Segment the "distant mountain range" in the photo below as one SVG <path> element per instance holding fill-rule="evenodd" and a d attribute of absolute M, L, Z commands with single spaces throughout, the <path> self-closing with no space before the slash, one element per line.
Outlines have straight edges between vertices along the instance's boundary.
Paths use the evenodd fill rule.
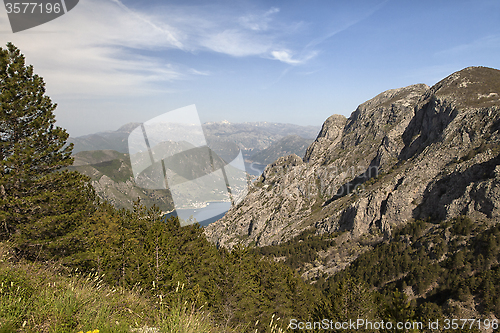
<path fill-rule="evenodd" d="M 122 153 L 128 153 L 128 135 L 141 123 L 129 123 L 114 131 L 109 131 L 86 135 L 68 139 L 68 143 L 74 143 L 73 155 L 82 151 L 105 150 L 113 150 Z"/>
<path fill-rule="evenodd" d="M 267 148 L 260 151 L 253 155 L 248 158 L 248 160 L 265 165 L 267 165 L 275 161 L 280 157 L 285 156 L 292 154 L 295 154 L 299 156 L 304 156 L 306 151 L 309 146 L 315 140 L 301 137 L 297 135 L 289 135 L 277 141 Z"/>
<path fill-rule="evenodd" d="M 148 190 L 137 186 L 134 179 L 128 153 L 128 135 L 141 123 L 129 123 L 114 131 L 102 132 L 69 139 L 68 141 L 74 144 L 73 152 L 75 160 L 73 165 L 70 169 L 78 171 L 90 177 L 98 196 L 119 208 L 132 208 L 134 201 L 140 198 L 142 203 L 148 206 L 156 205 L 163 211 L 169 211 L 175 208 L 169 190 Z M 227 140 L 237 143 L 244 156 L 247 169 L 250 174 L 257 175 L 263 170 L 265 166 L 281 157 L 291 153 L 303 155 L 307 147 L 319 133 L 320 127 L 261 122 L 255 123 L 232 124 L 227 122 L 207 123 L 203 125 L 208 145 L 220 152 L 228 151 L 228 155 L 234 155 L 234 147 L 227 144 Z M 220 157 L 225 158 L 224 153 Z"/>
<path fill-rule="evenodd" d="M 248 157 L 257 153 L 269 147 L 274 143 L 286 136 L 295 135 L 305 139 L 315 139 L 321 128 L 320 126 L 302 126 L 291 124 L 261 122 L 239 123 L 231 123 L 224 121 L 222 122 L 216 122 L 206 123 L 202 125 L 204 131 L 208 142 L 216 138 L 233 141 L 238 144 L 244 155 Z M 73 138 L 69 138 L 68 142 L 74 144 L 73 154 L 83 151 L 100 150 L 113 150 L 123 153 L 128 153 L 128 135 L 141 123 L 129 123 L 114 131 L 101 132 Z"/>

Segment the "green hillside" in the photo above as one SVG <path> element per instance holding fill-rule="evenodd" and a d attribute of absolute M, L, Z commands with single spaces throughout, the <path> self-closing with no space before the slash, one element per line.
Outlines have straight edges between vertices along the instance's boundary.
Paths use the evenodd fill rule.
<path fill-rule="evenodd" d="M 394 232 L 391 238 L 381 242 L 372 243 L 368 237 L 365 241 L 366 246 L 359 255 L 360 244 L 352 241 L 342 245 L 342 234 L 315 236 L 314 230 L 310 230 L 293 240 L 280 245 L 257 248 L 253 250 L 270 258 L 278 258 L 292 268 L 302 273 L 316 263 L 327 262 L 336 256 L 327 249 L 345 250 L 344 257 L 358 252 L 358 257 L 345 269 L 330 276 L 326 274 L 318 276 L 311 281 L 318 289 L 322 290 L 327 300 L 319 309 L 318 316 L 348 319 L 367 312 L 374 319 L 388 319 L 387 308 L 395 296 L 404 299 L 407 309 L 399 315 L 399 320 L 425 321 L 439 319 L 443 324 L 445 319 L 456 318 L 473 318 L 490 321 L 491 326 L 494 319 L 500 317 L 500 226 L 484 224 L 479 221 L 472 221 L 466 216 L 439 223 L 417 221 Z M 353 284 L 364 300 L 364 304 L 343 303 L 342 297 L 353 291 L 349 289 L 340 294 L 341 290 Z M 345 313 L 339 302 L 350 309 Z M 479 328 L 477 323 L 472 327 Z"/>
<path fill-rule="evenodd" d="M 177 300 L 167 306 L 156 301 L 159 295 L 152 297 L 146 297 L 136 290 L 127 289 L 106 285 L 103 281 L 103 276 L 96 273 L 67 269 L 63 266 L 42 264 L 16 260 L 12 250 L 4 242 L 0 246 L 0 254 L 3 259 L 0 263 L 0 332 L 96 332 L 147 332 L 153 329 L 165 332 L 179 331 L 186 332 L 221 332 L 208 313 L 197 309 L 185 298 L 181 291 L 176 292 Z"/>

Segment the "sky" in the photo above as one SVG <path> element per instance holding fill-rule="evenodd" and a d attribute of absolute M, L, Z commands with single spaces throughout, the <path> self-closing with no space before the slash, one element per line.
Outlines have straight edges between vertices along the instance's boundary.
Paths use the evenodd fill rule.
<path fill-rule="evenodd" d="M 418 83 L 432 85 L 452 73 L 469 66 L 485 66 L 500 69 L 500 0 L 423 0 L 419 1 L 401 0 L 298 1 L 294 0 L 271 1 L 258 0 L 198 1 L 182 0 L 80 0 L 77 6 L 59 18 L 28 30 L 12 33 L 5 7 L 0 8 L 0 47 L 12 41 L 46 83 L 46 93 L 58 106 L 55 111 L 57 123 L 74 137 L 106 130 L 115 130 L 128 122 L 143 122 L 169 111 L 195 104 L 202 122 L 222 121 L 237 122 L 263 121 L 319 126 L 332 114 L 350 115 L 358 105 L 386 90 Z"/>

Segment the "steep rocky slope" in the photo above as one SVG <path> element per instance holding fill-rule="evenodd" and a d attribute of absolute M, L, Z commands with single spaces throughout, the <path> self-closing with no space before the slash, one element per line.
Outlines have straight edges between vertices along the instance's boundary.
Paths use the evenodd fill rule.
<path fill-rule="evenodd" d="M 281 243 L 292 238 L 308 228 L 314 228 L 318 234 L 347 231 L 351 239 L 368 234 L 378 237 L 389 236 L 394 226 L 418 219 L 442 220 L 461 215 L 468 215 L 476 219 L 498 222 L 500 214 L 500 70 L 482 67 L 470 67 L 453 74 L 431 87 L 421 84 L 387 91 L 360 105 L 348 119 L 335 115 L 327 119 L 315 142 L 309 147 L 303 159 L 295 155 L 281 158 L 269 166 L 240 205 L 230 210 L 222 220 L 212 224 L 205 229 L 207 238 L 221 246 L 231 247 L 237 244 L 262 246 Z"/>

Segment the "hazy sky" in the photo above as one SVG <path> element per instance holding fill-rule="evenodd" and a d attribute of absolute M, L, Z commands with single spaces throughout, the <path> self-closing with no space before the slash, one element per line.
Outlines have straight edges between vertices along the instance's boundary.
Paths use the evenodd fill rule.
<path fill-rule="evenodd" d="M 79 4 L 65 15 L 46 24 L 15 34 L 11 32 L 5 8 L 0 9 L 0 40 L 2 48 L 10 40 L 25 54 L 27 60 L 46 81 L 48 95 L 59 105 L 56 110 L 57 124 L 67 129 L 72 136 L 116 129 L 126 123 L 134 121 L 142 122 L 168 111 L 195 103 L 202 122 L 227 120 L 231 122 L 262 121 L 294 123 L 304 125 L 321 125 L 326 118 L 335 113 L 348 116 L 359 104 L 385 90 L 417 83 L 432 85 L 449 74 L 468 66 L 484 66 L 500 68 L 500 0 L 436 0 L 292 1 L 254 1 L 246 0 L 212 1 L 80 0 Z"/>

